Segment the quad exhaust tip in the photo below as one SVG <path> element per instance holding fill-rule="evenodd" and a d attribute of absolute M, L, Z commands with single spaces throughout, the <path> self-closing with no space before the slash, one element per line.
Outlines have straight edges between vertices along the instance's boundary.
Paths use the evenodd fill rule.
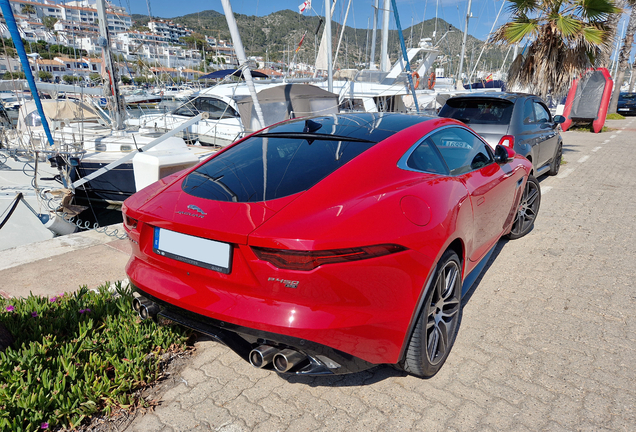
<path fill-rule="evenodd" d="M 257 368 L 262 368 L 268 366 L 272 362 L 275 355 L 279 350 L 273 347 L 266 345 L 261 345 L 250 352 L 249 356 L 249 360 L 252 365 Z"/>
<path fill-rule="evenodd" d="M 143 297 L 139 296 L 134 298 L 132 302 L 133 309 L 137 312 L 142 320 L 145 320 L 149 318 L 154 319 L 160 311 L 160 307 L 155 303 Z"/>
<path fill-rule="evenodd" d="M 290 349 L 285 349 L 275 354 L 273 360 L 274 367 L 276 371 L 280 373 L 284 373 L 290 370 L 307 359 L 306 355 L 294 350 Z"/>

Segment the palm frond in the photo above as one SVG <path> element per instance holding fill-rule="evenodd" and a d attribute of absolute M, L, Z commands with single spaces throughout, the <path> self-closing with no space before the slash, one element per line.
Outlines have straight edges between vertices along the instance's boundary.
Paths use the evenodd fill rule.
<path fill-rule="evenodd" d="M 588 44 L 596 46 L 597 45 L 602 45 L 606 42 L 607 38 L 607 32 L 594 26 L 588 25 L 581 28 L 581 36 Z"/>
<path fill-rule="evenodd" d="M 585 19 L 593 22 L 597 22 L 606 20 L 610 14 L 618 13 L 622 13 L 622 10 L 615 5 L 614 1 L 602 0 L 576 0 L 577 8 L 577 14 Z"/>
<path fill-rule="evenodd" d="M 581 21 L 571 16 L 567 16 L 559 15 L 554 21 L 555 26 L 562 35 L 566 38 L 572 37 L 581 30 L 582 25 Z"/>
<path fill-rule="evenodd" d="M 510 14 L 514 16 L 520 14 L 526 14 L 530 11 L 536 9 L 538 4 L 537 0 L 509 0 L 509 4 L 507 8 Z"/>
<path fill-rule="evenodd" d="M 527 21 L 529 22 L 511 22 L 504 25 L 504 30 L 502 35 L 506 42 L 513 44 L 521 41 L 524 37 L 529 36 L 536 34 L 538 27 L 537 21 L 532 20 Z"/>

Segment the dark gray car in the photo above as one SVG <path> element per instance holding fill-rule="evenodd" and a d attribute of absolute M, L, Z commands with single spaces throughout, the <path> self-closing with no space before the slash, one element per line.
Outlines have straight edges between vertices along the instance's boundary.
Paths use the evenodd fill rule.
<path fill-rule="evenodd" d="M 559 170 L 562 154 L 562 142 L 558 125 L 565 120 L 561 115 L 553 117 L 542 99 L 535 95 L 516 93 L 490 93 L 463 95 L 448 99 L 440 111 L 438 116 L 457 119 L 467 124 L 487 141 L 493 149 L 499 144 L 512 148 L 515 152 L 523 155 L 531 161 L 533 165 L 535 178 L 545 174 L 556 175 Z"/>

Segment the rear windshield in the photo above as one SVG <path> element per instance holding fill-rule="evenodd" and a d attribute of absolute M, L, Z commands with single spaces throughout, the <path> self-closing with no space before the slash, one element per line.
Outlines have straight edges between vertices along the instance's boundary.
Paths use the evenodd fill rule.
<path fill-rule="evenodd" d="M 253 136 L 213 158 L 187 176 L 182 185 L 184 191 L 194 196 L 218 201 L 255 202 L 271 200 L 291 195 L 308 189 L 377 143 L 396 132 L 346 121 L 340 116 L 336 122 L 331 118 L 316 119 L 322 123 L 312 123 L 308 126 L 304 121 L 289 122 L 270 129 L 261 134 Z M 412 122 L 418 122 L 423 120 L 414 118 Z"/>
<path fill-rule="evenodd" d="M 505 125 L 509 124 L 514 106 L 513 102 L 505 100 L 493 99 L 463 98 L 449 99 L 439 113 L 440 117 L 452 118 L 463 122 L 467 124 L 488 124 Z"/>
<path fill-rule="evenodd" d="M 626 100 L 632 100 L 636 99 L 636 93 L 621 93 L 619 99 Z"/>

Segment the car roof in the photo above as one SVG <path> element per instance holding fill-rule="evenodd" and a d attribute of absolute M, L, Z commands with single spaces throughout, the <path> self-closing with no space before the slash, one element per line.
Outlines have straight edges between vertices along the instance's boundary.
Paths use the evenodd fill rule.
<path fill-rule="evenodd" d="M 396 113 L 343 113 L 337 114 L 309 117 L 280 123 L 269 127 L 262 133 L 278 133 L 293 132 L 299 134 L 305 133 L 305 127 L 308 120 L 320 124 L 320 128 L 315 130 L 316 133 L 323 134 L 345 136 L 351 138 L 379 142 L 391 136 L 400 131 L 417 124 L 435 119 L 439 121 L 439 117 L 420 115 L 412 115 Z"/>
<path fill-rule="evenodd" d="M 449 100 L 455 100 L 465 98 L 493 99 L 507 100 L 513 102 L 518 99 L 522 98 L 535 97 L 539 97 L 532 94 L 525 93 L 505 92 L 491 92 L 485 93 L 471 93 L 459 95 L 448 99 Z"/>

